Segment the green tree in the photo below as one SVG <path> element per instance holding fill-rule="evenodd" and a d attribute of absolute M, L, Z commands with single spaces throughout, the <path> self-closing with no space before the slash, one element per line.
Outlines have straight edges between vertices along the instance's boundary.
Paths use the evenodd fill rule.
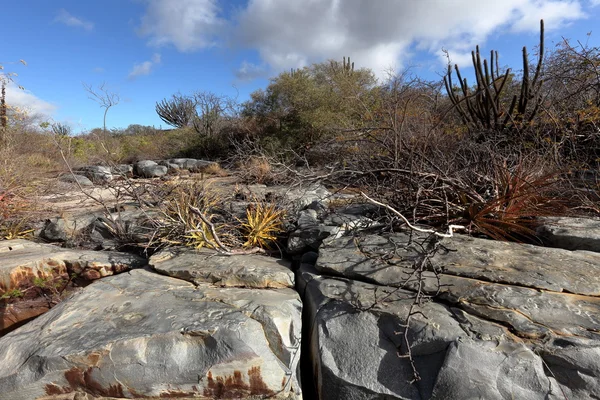
<path fill-rule="evenodd" d="M 278 142 L 297 149 L 308 146 L 319 140 L 330 139 L 343 132 L 355 129 L 363 123 L 363 115 L 373 100 L 372 94 L 377 82 L 372 72 L 368 69 L 355 69 L 351 63 L 344 58 L 343 62 L 330 61 L 283 73 L 272 79 L 266 90 L 260 90 L 251 94 L 251 99 L 243 105 L 243 116 L 256 120 L 263 135 L 277 138 Z"/>

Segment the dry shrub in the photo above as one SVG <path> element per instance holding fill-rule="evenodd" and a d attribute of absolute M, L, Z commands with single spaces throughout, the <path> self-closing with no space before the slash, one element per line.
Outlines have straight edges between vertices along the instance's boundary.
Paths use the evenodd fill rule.
<path fill-rule="evenodd" d="M 449 223 L 467 226 L 471 232 L 483 234 L 494 239 L 519 241 L 535 239 L 536 217 L 565 214 L 566 206 L 565 200 L 557 195 L 558 173 L 545 173 L 540 168 L 528 167 L 521 163 L 512 168 L 508 168 L 506 163 L 496 168 L 492 189 L 486 196 L 479 199 L 468 199 L 464 192 L 459 192 L 458 199 L 463 202 L 454 212 L 455 218 L 451 218 Z"/>
<path fill-rule="evenodd" d="M 225 170 L 217 163 L 212 163 L 205 167 L 202 171 L 202 172 L 209 175 L 213 175 L 219 177 L 224 177 L 229 175 L 229 173 Z"/>
<path fill-rule="evenodd" d="M 219 238 L 228 242 L 235 242 L 226 223 L 218 212 L 219 205 L 223 204 L 223 196 L 203 181 L 185 182 L 177 184 L 168 189 L 164 202 L 161 206 L 163 217 L 158 226 L 157 233 L 160 243 L 157 245 L 180 245 L 198 248 L 217 248 L 214 236 L 208 224 L 202 218 L 192 211 L 191 206 L 200 211 L 208 221 L 215 224 Z"/>
<path fill-rule="evenodd" d="M 241 173 L 244 180 L 253 183 L 265 184 L 273 182 L 273 171 L 270 161 L 264 156 L 251 156 L 244 161 L 242 165 L 242 169 Z"/>

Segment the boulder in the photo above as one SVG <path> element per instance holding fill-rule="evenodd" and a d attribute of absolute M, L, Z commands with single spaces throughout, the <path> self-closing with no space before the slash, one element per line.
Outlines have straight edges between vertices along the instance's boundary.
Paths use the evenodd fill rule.
<path fill-rule="evenodd" d="M 257 254 L 245 255 L 221 255 L 210 250 L 203 249 L 197 250 L 189 248 L 170 248 L 159 252 L 150 258 L 149 263 L 155 270 L 163 274 L 182 279 L 196 284 L 205 283 L 210 283 L 217 286 L 230 287 L 263 288 L 294 288 L 294 274 L 291 269 L 289 262 Z"/>
<path fill-rule="evenodd" d="M 545 217 L 540 219 L 537 233 L 544 241 L 549 246 L 573 250 L 587 250 L 596 252 L 600 252 L 600 219 L 573 218 L 567 217 Z"/>
<path fill-rule="evenodd" d="M 135 208 L 134 209 L 124 210 L 98 216 L 86 231 L 90 245 L 96 249 L 111 250 L 115 250 L 125 245 L 134 245 L 145 244 L 149 242 L 156 230 L 153 220 L 160 218 L 160 212 L 155 210 L 147 210 Z"/>
<path fill-rule="evenodd" d="M 129 164 L 120 164 L 113 166 L 111 169 L 112 174 L 115 175 L 123 177 L 131 177 L 133 174 L 133 165 Z"/>
<path fill-rule="evenodd" d="M 72 183 L 77 183 L 82 186 L 85 187 L 89 186 L 93 186 L 93 182 L 87 177 L 83 175 L 73 174 L 64 174 L 59 177 L 59 181 L 63 182 Z"/>
<path fill-rule="evenodd" d="M 600 397 L 600 254 L 587 251 L 575 251 L 457 236 L 436 241 L 420 234 L 397 233 L 385 235 L 367 235 L 326 240 L 320 248 L 314 271 L 309 264 L 302 264 L 298 280 L 308 319 L 315 321 L 309 343 L 319 396 L 323 399 L 357 399 L 383 397 L 409 399 L 458 399 L 475 398 L 498 399 L 584 399 Z M 406 355 L 403 326 L 417 291 L 434 301 L 423 301 L 415 305 L 407 336 L 415 364 L 421 379 L 416 385 L 410 385 L 412 369 L 405 358 L 397 357 L 395 349 Z M 426 270 L 420 274 L 414 268 L 426 262 Z"/>
<path fill-rule="evenodd" d="M 76 214 L 70 215 L 66 214 L 46 220 L 43 227 L 40 232 L 40 237 L 51 242 L 62 242 L 73 241 L 78 236 L 82 234 L 98 217 L 101 213 L 85 213 L 83 214 Z"/>
<path fill-rule="evenodd" d="M 424 302 L 420 305 L 414 305 L 414 293 L 406 290 L 345 279 L 322 276 L 304 265 L 299 272 L 298 280 L 303 281 L 306 319 L 314 322 L 304 340 L 310 340 L 310 353 L 318 399 L 370 399 L 374 398 L 459 400 L 474 398 L 497 399 L 560 399 L 561 392 L 554 378 L 545 374 L 542 358 L 517 339 L 505 326 L 464 313 L 461 309 L 436 302 Z M 411 308 L 413 313 L 405 337 L 404 327 Z M 411 346 L 410 354 L 416 370 L 411 365 L 405 342 L 407 338 Z M 420 379 L 415 382 L 415 373 Z"/>
<path fill-rule="evenodd" d="M 14 325 L 46 312 L 48 308 L 68 294 L 74 283 L 80 285 L 107 276 L 145 265 L 146 261 L 140 257 L 124 253 L 68 250 L 51 245 L 36 243 L 21 239 L 15 239 L 0 242 L 0 296 L 4 297 L 0 302 L 0 334 L 7 331 Z"/>
<path fill-rule="evenodd" d="M 330 212 L 326 212 L 322 203 L 315 201 L 299 212 L 295 230 L 291 232 L 288 238 L 287 247 L 288 254 L 295 255 L 300 255 L 308 251 L 317 251 L 324 240 L 336 238 L 363 230 L 372 228 L 381 227 L 382 225 L 362 215 L 372 211 L 372 208 L 366 207 L 361 207 L 358 204 L 351 207 L 346 207 Z"/>
<path fill-rule="evenodd" d="M 296 292 L 288 288 L 267 290 L 220 288 L 206 284 L 194 285 L 179 279 L 163 276 L 141 269 L 96 281 L 37 319 L 0 338 L 0 400 L 28 400 L 46 395 L 85 393 L 95 396 L 126 398 L 178 398 L 189 397 L 212 398 L 274 398 L 301 399 L 297 370 L 299 358 L 301 303 Z"/>
<path fill-rule="evenodd" d="M 160 165 L 153 161 L 148 160 L 144 160 L 136 163 L 134 167 L 134 171 L 136 176 L 144 178 L 151 178 L 160 177 L 166 175 L 167 171 L 167 167 Z"/>
<path fill-rule="evenodd" d="M 102 184 L 113 180 L 113 176 L 109 167 L 101 166 L 86 166 L 81 169 L 77 172 L 82 174 L 88 178 L 94 183 L 98 183 Z"/>
<path fill-rule="evenodd" d="M 189 158 L 177 158 L 173 159 L 170 159 L 165 162 L 175 165 L 180 169 L 184 169 L 193 172 L 199 173 L 210 167 L 219 165 L 217 163 L 212 161 L 200 160 Z"/>
<path fill-rule="evenodd" d="M 181 169 L 179 164 L 175 164 L 170 162 L 167 160 L 162 160 L 158 162 L 158 164 L 167 167 L 168 172 L 169 171 L 177 171 Z"/>

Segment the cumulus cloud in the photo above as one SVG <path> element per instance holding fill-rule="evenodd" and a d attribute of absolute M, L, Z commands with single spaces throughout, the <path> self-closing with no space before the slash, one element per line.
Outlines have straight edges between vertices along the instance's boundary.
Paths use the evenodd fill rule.
<path fill-rule="evenodd" d="M 400 67 L 409 60 L 411 53 L 417 50 L 440 56 L 442 47 L 447 49 L 454 58 L 463 60 L 475 44 L 484 44 L 489 37 L 500 32 L 538 32 L 541 17 L 545 20 L 547 30 L 556 29 L 575 20 L 586 17 L 584 9 L 599 0 L 455 0 L 404 1 L 390 0 L 318 0 L 294 1 L 251 0 L 242 8 L 229 12 L 230 18 L 226 21 L 221 6 L 227 2 L 214 0 L 180 0 L 174 6 L 171 0 L 149 0 L 149 6 L 142 22 L 142 33 L 149 35 L 153 44 L 173 44 L 182 52 L 223 44 L 257 51 L 262 62 L 276 72 L 300 67 L 316 62 L 350 56 L 361 66 L 371 67 L 380 77 L 391 67 Z M 241 65 L 239 73 L 243 75 L 251 65 Z"/>
<path fill-rule="evenodd" d="M 94 27 L 94 23 L 72 15 L 64 9 L 60 9 L 54 21 L 64 24 L 68 26 L 76 27 L 86 29 L 84 30 L 91 31 Z"/>
<path fill-rule="evenodd" d="M 23 90 L 18 87 L 18 85 L 13 82 L 9 82 L 6 87 L 6 101 L 9 106 L 18 108 L 18 109 L 26 111 L 30 116 L 38 116 L 48 118 L 52 116 L 57 109 L 57 106 L 46 101 L 36 96 L 29 90 Z"/>
<path fill-rule="evenodd" d="M 214 46 L 218 36 L 222 33 L 221 29 L 225 26 L 225 21 L 219 17 L 220 9 L 216 0 L 148 0 L 148 6 L 145 14 L 142 18 L 141 25 L 138 31 L 141 36 L 150 36 L 150 44 L 158 46 L 169 44 L 173 44 L 181 51 L 189 51 Z"/>
<path fill-rule="evenodd" d="M 161 54 L 155 53 L 151 58 L 151 60 L 145 61 L 141 63 L 136 63 L 133 67 L 128 76 L 128 79 L 132 80 L 140 76 L 149 75 L 152 71 L 153 67 L 161 62 Z"/>

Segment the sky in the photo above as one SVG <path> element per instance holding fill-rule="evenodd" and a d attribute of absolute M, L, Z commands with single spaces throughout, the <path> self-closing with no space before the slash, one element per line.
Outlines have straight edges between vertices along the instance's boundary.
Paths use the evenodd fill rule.
<path fill-rule="evenodd" d="M 539 19 L 545 20 L 546 48 L 550 49 L 565 38 L 600 47 L 600 0 L 214 0 L 1 0 L 0 63 L 5 71 L 19 74 L 7 88 L 7 103 L 27 109 L 44 120 L 65 123 L 78 133 L 102 126 L 103 109 L 90 98 L 83 85 L 98 91 L 100 87 L 119 96 L 120 102 L 108 111 L 107 127 L 125 128 L 132 123 L 166 128 L 155 112 L 155 103 L 174 94 L 190 94 L 197 91 L 209 91 L 246 101 L 254 90 L 267 87 L 270 78 L 290 69 L 348 56 L 360 67 L 370 67 L 381 81 L 390 72 L 410 68 L 411 72 L 428 79 L 439 79 L 447 63 L 443 50 L 447 50 L 452 61 L 469 70 L 470 52 L 477 43 L 485 55 L 492 49 L 499 51 L 501 65 L 521 68 L 521 47 L 533 49 L 539 41 Z"/>

